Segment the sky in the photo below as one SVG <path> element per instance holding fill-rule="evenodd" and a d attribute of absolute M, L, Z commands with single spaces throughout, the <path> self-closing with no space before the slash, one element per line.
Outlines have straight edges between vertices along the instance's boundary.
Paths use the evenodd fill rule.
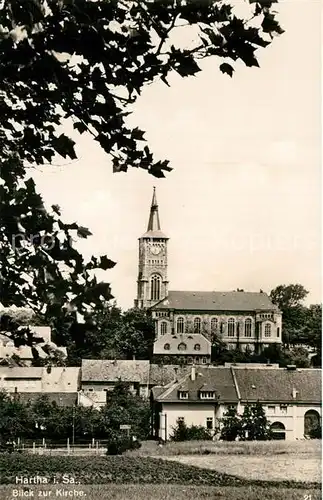
<path fill-rule="evenodd" d="M 32 174 L 47 205 L 59 204 L 66 223 L 75 221 L 91 230 L 94 235 L 77 245 L 85 256 L 106 254 L 118 263 L 114 269 L 100 273 L 99 277 L 109 282 L 118 305 L 124 308 L 132 307 L 135 298 L 138 267 L 138 238 L 146 231 L 153 187 L 156 186 L 162 230 L 169 236 L 168 273 L 170 290 L 233 290 L 239 287 L 247 291 L 269 291 L 279 284 L 302 283 L 309 292 L 307 303 L 321 302 L 321 56 L 321 5 L 319 0 L 285 0 L 278 7 L 280 24 L 286 32 L 265 49 L 258 51 L 259 68 L 248 68 L 240 63 L 232 79 L 218 70 L 219 62 L 215 57 L 202 62 L 202 71 L 193 78 L 171 77 L 171 89 L 160 81 L 148 86 L 137 101 L 130 123 L 146 131 L 146 138 L 157 159 L 168 159 L 174 170 L 163 179 L 157 179 L 138 169 L 129 169 L 128 173 L 113 174 L 110 159 L 89 136 L 83 135 L 77 141 L 78 161 L 57 160 L 54 166 L 39 167 Z M 66 133 L 72 132 L 67 123 Z"/>

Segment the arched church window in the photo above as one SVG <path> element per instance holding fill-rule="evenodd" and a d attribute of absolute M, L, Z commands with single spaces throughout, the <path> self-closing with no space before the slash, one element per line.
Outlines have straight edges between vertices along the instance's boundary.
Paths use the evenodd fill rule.
<path fill-rule="evenodd" d="M 271 337 L 271 326 L 268 322 L 265 326 L 265 337 Z"/>
<path fill-rule="evenodd" d="M 217 318 L 212 318 L 211 321 L 211 331 L 214 332 L 217 330 L 218 322 Z"/>
<path fill-rule="evenodd" d="M 184 333 L 184 319 L 183 317 L 179 317 L 177 320 L 177 325 L 176 323 L 177 328 L 176 329 L 177 333 Z"/>
<path fill-rule="evenodd" d="M 168 322 L 164 321 L 160 323 L 162 324 L 161 325 L 160 329 L 161 335 L 165 335 L 167 332 L 167 323 Z"/>
<path fill-rule="evenodd" d="M 160 276 L 156 275 L 153 275 L 151 278 L 151 300 L 159 300 L 160 298 L 161 281 Z"/>
<path fill-rule="evenodd" d="M 233 318 L 229 318 L 228 321 L 228 336 L 233 337 L 235 334 L 235 319 Z"/>
<path fill-rule="evenodd" d="M 252 333 L 252 320 L 249 318 L 248 317 L 245 321 L 245 329 L 244 333 L 245 337 L 251 337 Z"/>
<path fill-rule="evenodd" d="M 200 333 L 201 331 L 201 319 L 199 317 L 195 317 L 197 318 L 194 318 L 194 333 Z"/>

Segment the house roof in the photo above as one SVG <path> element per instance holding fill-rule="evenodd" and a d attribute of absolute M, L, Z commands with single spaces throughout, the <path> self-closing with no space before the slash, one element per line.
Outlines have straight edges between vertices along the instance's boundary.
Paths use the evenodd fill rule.
<path fill-rule="evenodd" d="M 201 334 L 179 334 L 175 335 L 169 334 L 165 334 L 157 339 L 154 344 L 154 349 L 153 351 L 155 355 L 176 355 L 207 356 L 211 355 L 211 342 L 207 339 Z M 194 347 L 200 346 L 199 351 Z M 164 349 L 168 344 L 169 348 Z M 181 346 L 186 347 L 181 350 Z"/>
<path fill-rule="evenodd" d="M 150 376 L 149 381 L 150 385 L 164 386 L 182 377 L 191 369 L 187 366 L 174 365 L 150 364 Z"/>
<path fill-rule="evenodd" d="M 42 379 L 42 367 L 16 367 L 0 366 L 0 378 L 7 379 Z"/>
<path fill-rule="evenodd" d="M 9 395 L 12 397 L 18 397 L 21 402 L 25 403 L 29 402 L 32 404 L 36 402 L 40 397 L 44 395 L 48 397 L 49 402 L 55 402 L 59 406 L 72 406 L 77 404 L 78 395 L 77 392 L 72 393 L 56 392 L 58 393 L 50 392 L 46 393 L 34 392 L 26 393 L 28 392 L 12 393 Z"/>
<path fill-rule="evenodd" d="M 322 398 L 321 389 L 321 380 L 322 374 L 321 369 L 303 369 L 291 370 L 279 368 L 277 369 L 251 369 L 237 368 L 234 372 L 242 401 L 248 401 L 252 402 L 258 400 L 272 402 L 311 402 L 320 403 Z M 293 389 L 298 391 L 295 400 L 293 397 Z"/>
<path fill-rule="evenodd" d="M 246 292 L 231 291 L 227 292 L 185 291 L 170 291 L 166 298 L 151 307 L 152 310 L 157 309 L 194 310 L 193 311 L 203 310 L 206 311 L 259 311 L 278 310 L 277 306 L 274 305 L 266 293 Z"/>
<path fill-rule="evenodd" d="M 119 380 L 126 382 L 138 382 L 142 384 L 147 384 L 149 377 L 149 360 L 99 360 L 83 359 L 82 362 L 81 374 L 82 378 L 82 382 L 116 382 Z"/>
<path fill-rule="evenodd" d="M 238 398 L 231 370 L 229 368 L 217 367 L 199 367 L 195 366 L 195 380 L 192 380 L 191 375 L 191 371 L 182 377 L 178 382 L 174 382 L 169 384 L 160 391 L 160 388 L 155 387 L 152 393 L 156 401 L 161 402 L 176 402 L 180 401 L 178 392 L 183 391 L 188 391 L 188 399 L 185 399 L 185 402 L 205 402 L 205 400 L 200 401 L 199 392 L 202 391 L 215 391 L 215 399 L 220 402 L 237 402 Z"/>

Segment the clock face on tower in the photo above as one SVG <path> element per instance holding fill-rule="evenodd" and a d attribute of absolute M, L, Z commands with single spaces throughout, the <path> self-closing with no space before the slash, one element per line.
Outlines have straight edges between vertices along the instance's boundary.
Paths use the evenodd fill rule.
<path fill-rule="evenodd" d="M 150 250 L 153 255 L 158 255 L 161 251 L 161 247 L 157 246 L 151 246 Z"/>

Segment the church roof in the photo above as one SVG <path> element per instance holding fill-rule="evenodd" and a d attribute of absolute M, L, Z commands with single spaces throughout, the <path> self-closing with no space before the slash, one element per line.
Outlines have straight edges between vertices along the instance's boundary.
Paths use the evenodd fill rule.
<path fill-rule="evenodd" d="M 154 231 L 148 231 L 141 236 L 141 238 L 159 238 L 168 239 L 168 237 L 161 231 L 158 230 Z"/>
<path fill-rule="evenodd" d="M 258 311 L 278 310 L 277 306 L 274 305 L 268 295 L 262 292 L 247 292 L 233 291 L 229 292 L 183 291 L 170 291 L 167 297 L 150 308 L 153 309 L 197 310 L 212 311 Z"/>
<path fill-rule="evenodd" d="M 166 239 L 167 238 L 165 234 L 161 231 L 161 229 L 158 210 L 158 206 L 156 194 L 156 189 L 154 186 L 153 190 L 153 194 L 150 212 L 148 225 L 146 233 L 141 237 L 144 238 L 162 238 Z"/>

